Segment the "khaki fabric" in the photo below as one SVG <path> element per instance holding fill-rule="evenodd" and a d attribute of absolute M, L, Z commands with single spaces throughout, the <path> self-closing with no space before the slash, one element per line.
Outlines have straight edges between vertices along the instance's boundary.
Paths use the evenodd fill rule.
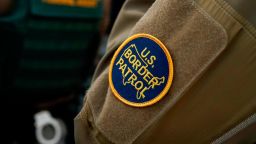
<path fill-rule="evenodd" d="M 246 118 L 256 112 L 256 91 L 255 87 L 256 83 L 256 30 L 248 21 L 241 16 L 228 4 L 221 0 L 211 0 L 207 1 L 201 0 L 158 0 L 154 1 L 140 0 L 128 0 L 122 9 L 110 37 L 108 45 L 108 50 L 98 67 L 94 76 L 94 80 L 90 88 L 86 94 L 86 100 L 84 106 L 78 115 L 75 120 L 76 142 L 79 143 L 209 143 L 220 136 Z M 146 33 L 154 36 L 161 40 L 168 49 L 172 56 L 174 64 L 174 79 L 171 88 L 165 97 L 157 103 L 151 106 L 143 108 L 137 108 L 129 106 L 116 99 L 109 87 L 108 78 L 109 64 L 114 52 L 122 42 L 130 36 L 137 33 Z"/>

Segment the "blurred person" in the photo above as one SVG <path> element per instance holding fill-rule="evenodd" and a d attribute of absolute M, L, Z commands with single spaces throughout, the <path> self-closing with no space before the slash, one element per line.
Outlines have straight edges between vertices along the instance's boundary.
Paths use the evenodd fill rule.
<path fill-rule="evenodd" d="M 80 112 L 75 119 L 75 138 L 77 144 L 108 143 L 157 143 L 246 143 L 251 144 L 256 142 L 256 92 L 255 88 L 256 82 L 256 16 L 256 2 L 252 0 L 210 0 L 206 1 L 200 0 L 126 0 L 121 10 L 110 35 L 105 56 L 103 57 L 96 70 L 91 87 L 86 93 L 84 105 Z"/>
<path fill-rule="evenodd" d="M 11 50 L 10 55 L 12 55 L 2 64 L 14 68 L 6 72 L 2 75 L 3 79 L 7 79 L 7 74 L 14 72 L 8 79 L 0 82 L 4 87 L 5 95 L 8 97 L 10 108 L 5 108 L 8 117 L 4 124 L 8 130 L 6 143 L 11 143 L 15 142 L 19 144 L 25 144 L 36 143 L 34 121 L 34 114 L 42 110 L 46 110 L 50 111 L 53 117 L 62 119 L 65 123 L 68 130 L 68 134 L 65 142 L 68 144 L 74 143 L 73 136 L 73 118 L 75 115 L 77 107 L 78 96 L 83 88 L 83 83 L 89 76 L 92 66 L 92 62 L 96 52 L 99 41 L 99 20 L 102 15 L 102 2 L 93 0 L 89 2 L 77 1 L 73 6 L 68 3 L 60 3 L 60 1 L 43 1 L 37 0 L 29 1 L 27 0 L 21 1 L 3 0 L 0 7 L 4 9 L 1 11 L 0 23 L 6 23 L 6 27 L 0 27 L 4 30 L 2 35 L 8 35 L 3 40 L 7 43 L 1 43 L 1 50 L 7 49 Z M 17 27 L 12 29 L 13 33 L 5 32 L 10 25 Z M 17 59 L 12 59 L 16 53 L 20 55 Z M 20 51 L 16 50 L 14 47 L 20 48 Z M 10 63 L 12 60 L 16 65 Z M 7 90 L 7 83 L 10 83 Z"/>

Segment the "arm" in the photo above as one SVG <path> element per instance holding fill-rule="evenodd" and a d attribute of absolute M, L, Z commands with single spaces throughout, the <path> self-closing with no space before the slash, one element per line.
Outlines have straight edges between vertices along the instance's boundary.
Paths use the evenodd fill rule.
<path fill-rule="evenodd" d="M 91 98 L 98 99 L 93 95 L 99 95 L 103 100 L 106 96 L 108 87 L 107 73 L 109 62 L 112 57 L 113 53 L 118 47 L 129 35 L 130 31 L 146 12 L 155 0 L 127 0 L 120 12 L 118 17 L 112 30 L 109 40 L 107 48 L 107 52 L 103 59 L 99 65 L 94 76 L 93 85 L 90 91 L 97 91 L 102 94 L 96 94 L 92 95 L 88 93 L 86 97 Z M 77 144 L 94 143 L 104 142 L 107 143 L 109 138 L 105 138 L 104 134 L 98 133 L 91 127 L 95 127 L 94 122 L 91 122 L 92 119 L 89 105 L 90 105 L 88 101 L 86 101 L 81 111 L 75 119 L 75 139 Z M 101 104 L 101 102 L 97 102 L 95 106 Z"/>

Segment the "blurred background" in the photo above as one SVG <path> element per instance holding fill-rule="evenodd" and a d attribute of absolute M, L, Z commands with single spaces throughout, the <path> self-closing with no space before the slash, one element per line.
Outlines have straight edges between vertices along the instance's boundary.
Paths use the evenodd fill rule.
<path fill-rule="evenodd" d="M 105 52 L 107 39 L 117 15 L 124 1 L 125 0 L 0 0 L 0 84 L 1 106 L 1 129 L 3 134 L 1 136 L 1 143 L 8 144 L 74 144 L 73 120 L 79 111 L 82 105 L 85 92 L 90 85 L 91 78 L 95 68 L 100 59 Z"/>

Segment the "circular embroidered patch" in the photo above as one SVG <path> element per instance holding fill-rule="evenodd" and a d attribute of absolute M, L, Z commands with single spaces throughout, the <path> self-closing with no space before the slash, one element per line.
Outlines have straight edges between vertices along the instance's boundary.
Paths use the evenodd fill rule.
<path fill-rule="evenodd" d="M 109 79 L 110 87 L 115 96 L 120 100 L 126 104 L 137 107 L 143 107 L 151 105 L 157 102 L 166 95 L 171 85 L 173 77 L 173 64 L 171 56 L 166 48 L 161 41 L 154 37 L 148 34 L 136 34 L 124 41 L 122 45 L 118 48 L 113 57 L 111 61 L 110 69 L 109 74 Z"/>

